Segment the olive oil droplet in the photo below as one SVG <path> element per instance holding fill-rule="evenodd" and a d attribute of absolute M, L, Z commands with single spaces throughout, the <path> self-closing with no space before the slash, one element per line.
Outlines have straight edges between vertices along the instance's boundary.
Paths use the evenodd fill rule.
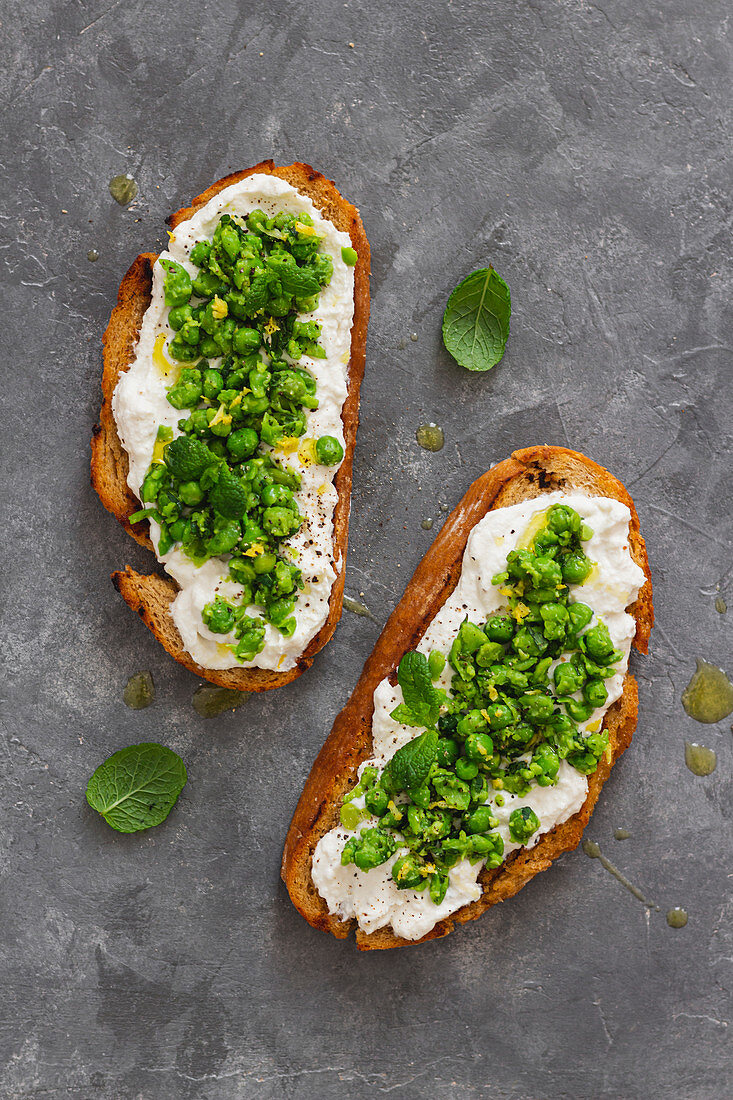
<path fill-rule="evenodd" d="M 343 598 L 343 608 L 358 616 L 368 618 L 375 622 L 377 621 L 375 617 L 365 604 L 346 595 Z"/>
<path fill-rule="evenodd" d="M 109 183 L 109 191 L 114 200 L 119 204 L 125 206 L 130 204 L 136 197 L 138 193 L 138 184 L 130 174 L 121 174 L 112 178 Z"/>
<path fill-rule="evenodd" d="M 87 258 L 89 262 L 96 262 L 99 258 L 99 252 L 95 249 L 90 249 L 87 254 Z"/>
<path fill-rule="evenodd" d="M 415 437 L 420 447 L 431 452 L 438 452 L 444 447 L 444 431 L 434 423 L 421 425 L 417 428 Z"/>
<path fill-rule="evenodd" d="M 598 843 L 585 838 L 582 843 L 582 848 L 586 855 L 593 859 L 598 859 L 601 864 L 614 878 L 649 909 L 659 909 L 654 903 L 647 900 L 641 891 L 609 860 L 602 853 Z"/>
<path fill-rule="evenodd" d="M 417 342 L 419 337 L 418 338 L 418 333 L 414 332 L 413 331 L 410 335 L 410 340 L 413 342 Z"/>
<path fill-rule="evenodd" d="M 123 700 L 126 706 L 136 710 L 145 708 L 153 703 L 155 696 L 155 689 L 152 674 L 146 670 L 130 676 L 123 692 Z"/>
<path fill-rule="evenodd" d="M 431 518 L 426 518 L 422 520 L 421 525 L 422 529 L 427 530 L 431 530 L 434 525 L 434 520 Z"/>
<path fill-rule="evenodd" d="M 669 910 L 666 914 L 666 921 L 669 926 L 676 929 L 684 927 L 688 922 L 688 914 L 682 907 L 676 907 Z"/>
<path fill-rule="evenodd" d="M 716 611 L 720 614 L 725 614 L 727 610 L 727 606 L 726 602 L 724 598 L 720 596 L 716 598 L 714 606 Z"/>
<path fill-rule="evenodd" d="M 228 710 L 233 710 L 240 706 L 247 698 L 249 693 L 232 689 L 224 688 L 208 683 L 201 685 L 194 693 L 192 700 L 193 708 L 200 717 L 205 718 L 217 717 Z"/>
<path fill-rule="evenodd" d="M 632 835 L 630 831 L 624 828 L 617 828 L 614 833 L 614 838 L 617 840 L 622 840 L 629 839 Z"/>
<path fill-rule="evenodd" d="M 686 713 L 695 720 L 702 723 L 715 723 L 723 719 L 733 711 L 733 684 L 721 669 L 701 659 L 696 659 L 697 668 L 688 685 L 682 693 L 682 702 Z"/>
<path fill-rule="evenodd" d="M 689 770 L 697 776 L 705 776 L 709 775 L 716 769 L 717 763 L 717 756 L 714 750 L 693 742 L 685 742 L 685 763 Z"/>

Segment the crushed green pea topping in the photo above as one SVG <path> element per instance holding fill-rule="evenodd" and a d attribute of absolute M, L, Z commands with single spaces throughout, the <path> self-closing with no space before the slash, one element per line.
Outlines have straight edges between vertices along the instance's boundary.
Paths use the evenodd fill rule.
<path fill-rule="evenodd" d="M 172 428 L 160 426 L 153 460 L 141 487 L 142 509 L 129 520 L 153 519 L 160 525 L 159 555 L 178 548 L 199 566 L 212 557 L 228 562 L 229 576 L 243 588 L 236 600 L 218 597 L 203 608 L 202 621 L 214 634 L 235 634 L 236 642 L 229 647 L 239 661 L 252 660 L 265 645 L 265 623 L 273 624 L 286 638 L 294 633 L 297 592 L 305 586 L 301 572 L 282 546 L 304 523 L 294 495 L 301 485 L 300 475 L 277 460 L 278 450 L 294 452 L 307 429 L 306 412 L 318 408 L 316 378 L 299 362 L 303 356 L 326 358 L 317 321 L 300 319 L 317 308 L 321 290 L 332 281 L 333 258 L 321 250 L 321 240 L 308 213 L 267 215 L 256 209 L 245 218 L 222 214 L 211 239 L 196 242 L 188 257 L 199 273 L 193 274 L 170 258 L 159 261 L 165 270 L 164 294 L 172 336 L 164 350 L 181 367 L 167 391 L 168 402 L 182 413 L 175 440 Z M 311 441 L 311 460 L 333 466 L 343 459 L 343 447 L 333 436 Z"/>
<path fill-rule="evenodd" d="M 562 759 L 585 776 L 595 771 L 609 744 L 606 731 L 584 732 L 579 728 L 607 699 L 606 679 L 613 675 L 623 652 L 615 649 L 606 626 L 601 620 L 592 625 L 592 608 L 570 598 L 570 585 L 584 582 L 593 566 L 582 547 L 593 533 L 574 509 L 558 503 L 548 509 L 529 546 L 508 553 L 505 569 L 492 579 L 504 600 L 504 608 L 481 625 L 464 620 L 447 656 L 452 673 L 448 690 L 435 686 L 443 671 L 442 654 L 406 653 L 397 672 L 404 699 L 391 714 L 396 721 L 425 730 L 398 750 L 382 770 L 369 765 L 344 800 L 342 823 L 353 831 L 359 824 L 352 801 L 363 795 L 366 811 L 379 819 L 377 826 L 367 826 L 345 842 L 340 861 L 367 870 L 388 861 L 400 848 L 408 850 L 393 863 L 392 876 L 399 888 L 425 890 L 436 904 L 445 897 L 450 868 L 463 858 L 495 868 L 503 862 L 505 846 L 491 805 L 504 806 L 506 793 L 525 797 L 533 787 L 555 785 Z M 542 825 L 532 808 L 522 805 L 509 814 L 509 833 L 513 843 L 526 844 Z"/>

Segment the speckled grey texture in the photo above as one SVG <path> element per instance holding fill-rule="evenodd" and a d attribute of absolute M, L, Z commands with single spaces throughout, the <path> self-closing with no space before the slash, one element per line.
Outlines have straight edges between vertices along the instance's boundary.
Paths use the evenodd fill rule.
<path fill-rule="evenodd" d="M 733 362 L 730 48 L 727 0 L 464 2 L 287 2 L 154 4 L 2 0 L 3 255 L 10 284 L 4 298 L 3 657 L 0 1096 L 105 1100 L 356 1097 L 643 1098 L 662 1095 L 711 1100 L 733 1092 L 729 1047 L 730 941 L 730 721 L 698 728 L 678 703 L 699 654 L 732 669 L 730 618 L 713 610 L 717 584 L 731 605 L 731 366 Z M 282 840 L 307 770 L 379 633 L 373 621 L 346 614 L 333 640 L 302 680 L 217 721 L 202 722 L 190 708 L 197 680 L 170 660 L 110 586 L 109 571 L 129 561 L 143 569 L 152 562 L 101 508 L 88 483 L 88 438 L 99 408 L 100 337 L 122 275 L 137 252 L 162 246 L 165 216 L 222 174 L 265 158 L 310 160 L 360 206 L 373 250 L 373 306 L 356 462 L 347 589 L 383 623 L 432 537 L 420 524 L 456 503 L 472 479 L 516 446 L 547 441 L 581 448 L 623 478 L 636 498 L 654 572 L 658 618 L 651 656 L 634 662 L 641 689 L 640 730 L 604 791 L 587 833 L 662 910 L 649 912 L 582 850 L 567 856 L 510 902 L 441 942 L 404 952 L 367 955 L 310 929 L 293 910 L 278 877 Z M 116 836 L 84 803 L 85 782 L 100 760 L 124 743 L 159 738 L 185 756 L 190 782 L 166 824 L 143 837 Z M 469 376 L 450 362 L 440 343 L 441 308 L 459 278 L 491 260 L 513 290 L 512 337 L 503 363 L 488 375 Z M 156 677 L 157 703 L 137 714 L 121 704 L 126 678 L 144 667 Z M 683 764 L 686 738 L 717 749 L 719 770 L 699 780 Z M 123 210 L 107 194 L 108 179 L 127 170 L 140 182 L 139 199 Z M 431 419 L 445 427 L 446 446 L 435 456 L 418 450 L 414 428 Z M 676 904 L 689 909 L 686 929 L 668 929 L 663 911 Z M 615 827 L 629 827 L 632 839 L 615 842 Z"/>

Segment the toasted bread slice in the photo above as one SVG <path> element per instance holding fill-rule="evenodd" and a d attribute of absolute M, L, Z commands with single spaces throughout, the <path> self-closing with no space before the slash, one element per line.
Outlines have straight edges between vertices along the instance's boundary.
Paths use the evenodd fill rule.
<path fill-rule="evenodd" d="M 562 447 L 540 446 L 519 450 L 475 481 L 450 516 L 408 584 L 403 597 L 389 619 L 346 706 L 342 710 L 314 764 L 294 814 L 286 840 L 281 873 L 294 905 L 310 924 L 343 939 L 354 927 L 358 948 L 367 950 L 406 946 L 447 935 L 455 925 L 476 918 L 492 905 L 515 895 L 537 872 L 547 869 L 560 854 L 576 847 L 613 764 L 628 746 L 637 721 L 638 701 L 636 680 L 627 672 L 622 697 L 607 710 L 603 726 L 609 731 L 610 762 L 604 757 L 595 773 L 588 777 L 588 794 L 580 811 L 544 835 L 533 848 L 515 850 L 497 870 L 483 869 L 479 878 L 483 896 L 441 921 L 421 940 L 406 940 L 395 936 L 389 927 L 367 934 L 353 920 L 343 921 L 329 913 L 311 878 L 311 862 L 316 845 L 323 835 L 338 824 L 343 795 L 356 783 L 358 765 L 372 755 L 371 727 L 375 687 L 387 676 L 394 675 L 402 655 L 417 645 L 431 621 L 453 591 L 459 579 L 464 551 L 470 532 L 489 510 L 515 504 L 553 490 L 577 491 L 614 498 L 626 504 L 631 513 L 629 544 L 632 558 L 643 569 L 646 580 L 636 600 L 627 610 L 636 620 L 635 647 L 646 654 L 653 620 L 652 588 L 645 547 L 633 501 L 623 485 L 605 469 L 582 455 Z"/>
<path fill-rule="evenodd" d="M 334 511 L 334 568 L 337 574 L 330 596 L 328 618 L 289 671 L 279 672 L 256 668 L 207 669 L 198 665 L 186 651 L 169 609 L 179 589 L 173 580 L 156 575 L 141 575 L 131 568 L 111 574 L 113 582 L 131 608 L 136 611 L 168 652 L 180 663 L 197 675 L 224 687 L 248 691 L 263 691 L 290 683 L 311 665 L 315 655 L 330 639 L 341 616 L 347 546 L 353 455 L 358 419 L 360 386 L 364 371 L 369 302 L 370 249 L 357 208 L 343 199 L 333 183 L 307 164 L 298 163 L 278 168 L 269 160 L 223 178 L 166 220 L 173 230 L 225 188 L 255 173 L 273 174 L 287 181 L 310 200 L 338 229 L 348 233 L 359 258 L 355 268 L 354 307 L 348 375 L 348 393 L 342 411 L 346 455 L 333 480 L 339 497 Z M 151 299 L 152 267 L 157 255 L 147 253 L 137 256 L 124 278 L 104 336 L 103 400 L 99 424 L 95 426 L 92 440 L 91 481 L 106 509 L 112 513 L 139 544 L 153 551 L 146 520 L 130 525 L 129 518 L 141 506 L 127 485 L 128 459 L 118 436 L 112 409 L 112 397 L 119 378 L 132 364 L 142 319 Z"/>

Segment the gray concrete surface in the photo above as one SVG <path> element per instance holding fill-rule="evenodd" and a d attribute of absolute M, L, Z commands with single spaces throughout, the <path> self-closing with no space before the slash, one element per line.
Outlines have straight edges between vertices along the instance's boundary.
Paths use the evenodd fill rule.
<path fill-rule="evenodd" d="M 726 0 L 465 2 L 186 3 L 2 1 L 2 129 L 4 302 L 3 661 L 0 1096 L 9 1100 L 286 1097 L 593 1098 L 719 1098 L 733 1091 L 729 1050 L 731 720 L 701 728 L 685 715 L 678 700 L 699 655 L 732 669 L 730 618 L 715 611 L 716 585 L 731 603 L 732 142 L 730 8 Z M 586 451 L 625 480 L 637 500 L 654 573 L 658 622 L 649 659 L 635 659 L 642 705 L 638 735 L 606 787 L 587 833 L 662 910 L 650 912 L 580 850 L 564 858 L 514 900 L 438 944 L 370 957 L 310 929 L 293 910 L 278 878 L 282 840 L 306 772 L 379 632 L 374 622 L 346 614 L 332 642 L 300 682 L 206 723 L 190 707 L 197 680 L 169 659 L 110 586 L 111 569 L 150 561 L 103 510 L 88 484 L 88 438 L 99 408 L 100 338 L 122 274 L 138 251 L 162 246 L 165 216 L 222 174 L 265 158 L 310 160 L 360 206 L 373 249 L 373 309 L 356 462 L 347 589 L 383 623 L 433 536 L 420 523 L 458 500 L 471 480 L 518 445 L 551 440 Z M 83 801 L 89 773 L 116 747 L 158 738 L 184 755 L 191 780 L 167 824 L 140 837 L 114 835 Z M 441 349 L 440 318 L 448 293 L 468 271 L 491 260 L 510 285 L 515 309 L 505 361 L 486 376 L 464 374 Z M 135 714 L 121 704 L 126 677 L 147 667 L 158 685 L 155 706 Z M 702 780 L 684 768 L 686 738 L 717 749 L 718 771 Z M 139 198 L 126 210 L 109 198 L 108 179 L 129 170 L 139 182 Z M 446 447 L 437 455 L 418 450 L 414 429 L 430 419 L 445 427 Z M 670 930 L 663 912 L 675 904 L 690 912 L 686 929 Z"/>

